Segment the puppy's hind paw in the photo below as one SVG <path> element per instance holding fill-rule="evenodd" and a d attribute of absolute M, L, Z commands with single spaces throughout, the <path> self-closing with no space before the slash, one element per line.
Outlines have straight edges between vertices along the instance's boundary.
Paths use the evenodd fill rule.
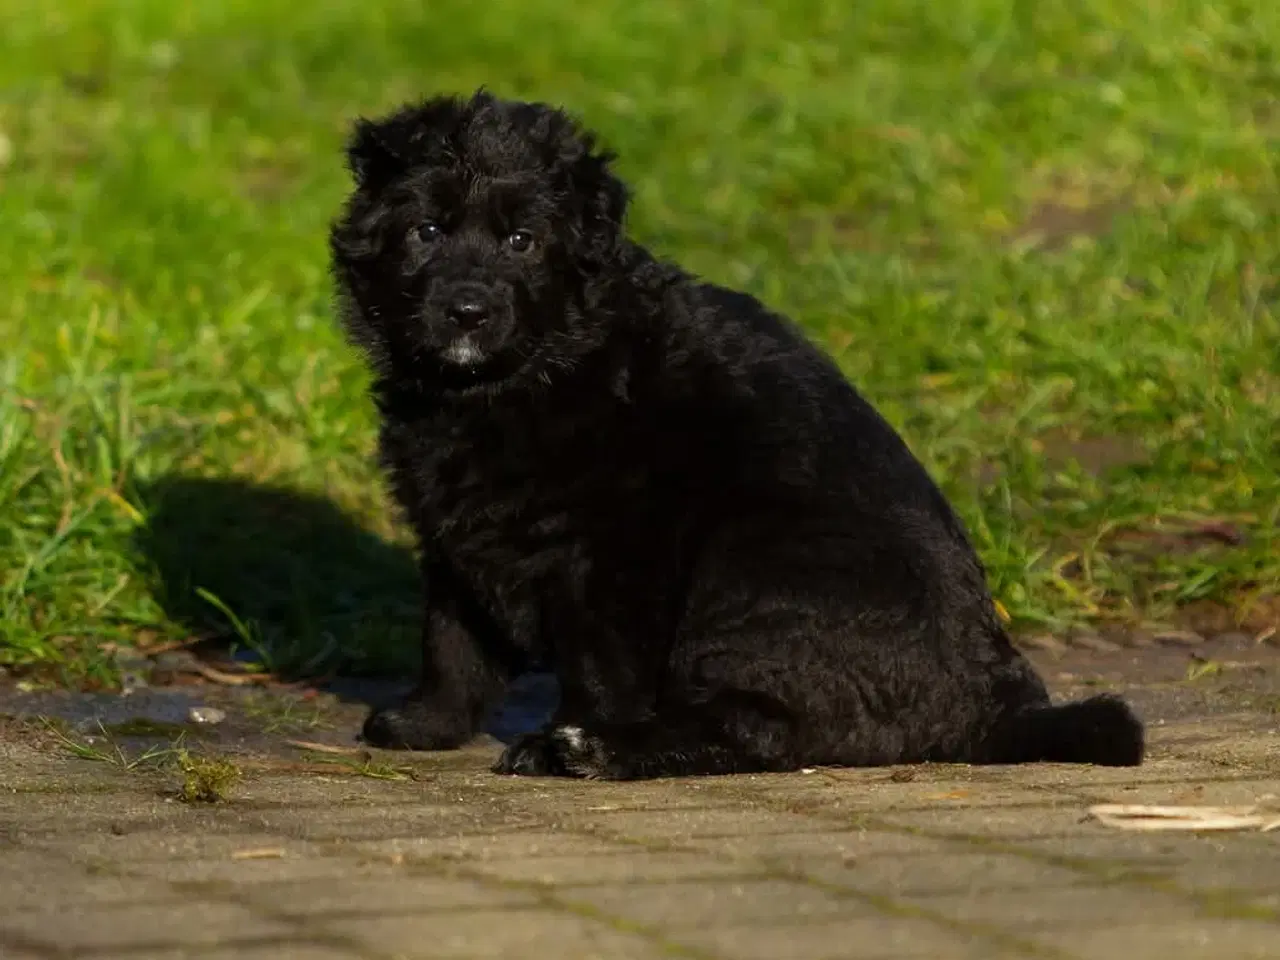
<path fill-rule="evenodd" d="M 496 773 L 530 776 L 560 776 L 590 779 L 628 779 L 624 765 L 617 763 L 604 742 L 581 727 L 565 724 L 552 724 L 537 732 L 523 735 L 510 744 L 493 768 Z"/>

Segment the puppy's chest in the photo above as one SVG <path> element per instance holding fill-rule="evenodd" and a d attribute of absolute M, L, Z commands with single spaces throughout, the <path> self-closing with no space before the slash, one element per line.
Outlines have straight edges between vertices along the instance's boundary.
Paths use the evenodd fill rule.
<path fill-rule="evenodd" d="M 558 563 L 589 561 L 606 549 L 660 535 L 653 521 L 658 500 L 665 500 L 661 482 L 644 457 L 636 440 L 617 430 L 611 438 L 569 425 L 557 431 L 476 431 L 447 426 L 399 437 L 400 455 L 387 458 L 412 475 L 408 492 L 423 535 L 460 560 L 499 564 L 517 562 L 525 568 L 547 568 Z"/>

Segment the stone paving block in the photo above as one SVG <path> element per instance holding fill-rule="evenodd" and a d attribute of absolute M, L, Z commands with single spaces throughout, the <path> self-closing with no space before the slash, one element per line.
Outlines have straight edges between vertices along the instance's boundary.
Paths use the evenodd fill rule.
<path fill-rule="evenodd" d="M 696 848 L 721 856 L 774 862 L 786 865 L 831 859 L 841 861 L 873 856 L 932 853 L 942 854 L 953 847 L 947 842 L 896 831 L 871 829 L 854 830 L 795 834 L 768 834 L 727 837 L 702 838 L 680 843 L 682 847 Z"/>
<path fill-rule="evenodd" d="M 703 854 L 688 852 L 638 851 L 618 855 L 581 857 L 549 857 L 526 859 L 469 861 L 466 870 L 501 880 L 550 884 L 584 884 L 637 881 L 681 880 L 721 876 L 741 877 L 753 875 L 750 865 L 710 858 Z"/>
<path fill-rule="evenodd" d="M 848 783 L 839 778 L 822 776 L 793 781 L 789 786 L 776 782 L 758 789 L 733 791 L 726 787 L 723 793 L 744 805 L 765 805 L 780 812 L 785 811 L 833 824 L 841 822 L 852 824 L 885 814 L 941 810 L 1014 806 L 1060 805 L 1076 802 L 1074 797 L 1055 791 L 994 783 L 977 783 L 966 780 L 901 784 L 884 781 L 868 786 Z"/>
<path fill-rule="evenodd" d="M 671 838 L 732 836 L 821 831 L 829 829 L 829 823 L 812 817 L 764 810 L 727 808 L 653 811 L 634 811 L 595 814 L 584 824 L 605 834 L 641 840 Z"/>
<path fill-rule="evenodd" d="M 1280 743 L 1274 717 L 1215 717 L 1151 726 L 1152 760 L 1136 769 L 1057 765 L 982 767 L 946 765 L 626 783 L 494 777 L 486 768 L 496 746 L 444 754 L 387 754 L 378 758 L 425 774 L 415 782 L 381 781 L 328 770 L 305 757 L 243 756 L 246 776 L 227 805 L 187 806 L 170 798 L 174 778 L 121 771 L 0 740 L 0 767 L 17 790 L 0 788 L 0 957 L 53 957 L 365 960 L 428 957 L 558 960 L 671 957 L 683 950 L 698 960 L 952 960 L 1144 960 L 1280 958 L 1280 923 L 1217 919 L 1228 914 L 1274 916 L 1280 905 L 1280 835 L 1135 834 L 1103 827 L 1085 816 L 1093 801 L 1241 803 L 1280 789 Z M 283 849 L 284 857 L 234 859 L 237 851 Z"/>
<path fill-rule="evenodd" d="M 1261 922 L 1220 920 L 1159 924 L 1135 916 L 1133 925 L 1093 927 L 1085 926 L 1034 935 L 1035 942 L 1086 960 L 1218 960 L 1273 960 L 1280 955 L 1280 926 Z"/>
<path fill-rule="evenodd" d="M 247 850 L 277 849 L 293 856 L 317 855 L 321 848 L 278 833 L 239 832 L 210 835 L 203 824 L 172 824 L 165 822 L 157 829 L 121 834 L 107 832 L 86 836 L 82 833 L 40 843 L 40 847 L 74 862 L 106 859 L 118 862 L 161 861 L 179 859 L 223 859 Z"/>
<path fill-rule="evenodd" d="M 980 779 L 970 776 L 942 779 L 934 777 L 898 782 L 882 777 L 874 783 L 857 785 L 856 789 L 841 776 L 829 775 L 826 790 L 806 786 L 806 796 L 816 803 L 816 807 L 807 802 L 801 809 L 813 809 L 815 815 L 826 816 L 847 813 L 889 813 L 905 810 L 929 810 L 956 807 L 983 807 L 1053 805 L 1070 801 L 1062 789 L 1024 784 L 1015 780 Z M 785 790 L 776 787 L 773 795 L 785 800 Z"/>
<path fill-rule="evenodd" d="M 0 823 L 20 816 L 26 821 L 38 823 L 45 817 L 69 808 L 74 811 L 75 805 L 79 804 L 79 812 L 91 815 L 105 813 L 102 809 L 104 796 L 113 795 L 118 791 L 88 791 L 78 794 L 73 793 L 66 797 L 57 792 L 57 782 L 51 783 L 48 792 L 33 790 L 44 781 L 28 781 L 28 786 L 33 788 L 31 792 L 23 792 L 6 784 L 0 786 Z M 132 799 L 129 791 L 119 791 L 124 798 Z M 21 771 L 25 775 L 30 776 L 30 771 Z"/>
<path fill-rule="evenodd" d="M 1109 829 L 1094 822 L 1087 822 L 1087 806 L 1082 803 L 1061 806 L 1001 807 L 986 809 L 944 809 L 885 815 L 877 819 L 884 823 L 917 829 L 930 836 L 980 836 L 990 838 L 1011 838 L 1026 839 L 1062 835 L 1075 835 Z"/>
<path fill-rule="evenodd" d="M 715 800 L 721 803 L 731 803 L 739 808 L 766 809 L 815 819 L 826 823 L 829 828 L 833 822 L 854 822 L 867 814 L 879 811 L 883 806 L 877 798 L 862 787 L 818 776 L 806 776 L 788 782 L 772 779 L 764 783 L 746 784 L 733 782 L 732 778 L 723 778 L 727 781 L 717 785 Z"/>
<path fill-rule="evenodd" d="M 290 808 L 297 810 L 312 808 L 319 810 L 330 809 L 335 805 L 402 803 L 410 804 L 422 798 L 422 783 L 386 780 L 343 774 L 327 775 L 311 770 L 301 777 L 297 772 L 277 773 L 248 773 L 234 789 L 235 799 L 246 807 L 260 806 L 266 809 L 276 807 L 282 791 L 290 795 Z M 394 765 L 400 765 L 393 755 L 388 761 Z"/>
<path fill-rule="evenodd" d="M 368 956 L 357 950 L 324 943 L 312 943 L 299 938 L 261 944 L 241 945 L 225 949 L 173 950 L 174 951 L 147 952 L 145 960 L 364 960 Z"/>
<path fill-rule="evenodd" d="M 799 922 L 811 917 L 854 916 L 868 912 L 854 902 L 833 896 L 811 885 L 787 880 L 764 879 L 747 881 L 701 881 L 697 882 L 606 884 L 580 888 L 566 888 L 556 896 L 560 901 L 588 905 L 610 916 L 664 929 L 778 922 Z"/>
<path fill-rule="evenodd" d="M 1192 760 L 1209 762 L 1221 769 L 1273 776 L 1280 774 L 1280 736 L 1255 733 L 1247 737 L 1238 737 L 1222 741 L 1215 740 L 1188 743 L 1175 748 L 1179 756 Z"/>
<path fill-rule="evenodd" d="M 1023 934 L 1049 929 L 1112 925 L 1131 917 L 1141 917 L 1144 922 L 1178 924 L 1195 913 L 1193 904 L 1184 898 L 1152 891 L 1141 887 L 1100 884 L 1091 886 L 1061 887 L 1046 891 L 1032 890 L 1008 891 L 993 895 L 977 891 L 945 896 L 903 898 L 902 902 L 923 908 L 934 914 L 965 923 L 976 923 Z"/>
<path fill-rule="evenodd" d="M 669 960 L 671 954 L 659 944 L 635 934 L 614 929 L 609 924 L 567 912 L 548 909 L 509 909 L 505 910 L 411 916 L 366 915 L 358 918 L 331 920 L 323 928 L 377 951 L 379 956 L 393 955 L 398 958 L 501 958 L 505 960 Z"/>
<path fill-rule="evenodd" d="M 531 800 L 540 806 L 561 811 L 565 814 L 604 812 L 612 810 L 674 810 L 712 806 L 723 802 L 714 789 L 716 782 L 726 778 L 702 777 L 664 780 L 660 789 L 654 789 L 654 783 L 647 781 L 614 782 L 561 779 L 533 779 L 518 777 L 497 777 L 486 773 L 482 788 L 487 791 L 500 784 L 502 793 L 515 799 L 523 806 Z"/>
<path fill-rule="evenodd" d="M 197 945 L 225 945 L 236 941 L 283 937 L 295 932 L 290 925 L 264 918 L 241 906 L 197 901 L 145 906 L 119 905 L 89 908 L 66 909 L 54 924 L 42 913 L 0 916 L 0 944 L 8 934 L 51 950 L 75 952 L 110 949 L 139 952 Z"/>
<path fill-rule="evenodd" d="M 47 803 L 54 803 L 77 797 L 83 800 L 89 797 L 132 793 L 137 789 L 138 775 L 99 763 L 86 764 L 61 758 L 52 759 L 39 757 L 31 752 L 22 752 L 18 760 L 4 759 L 4 750 L 0 748 L 0 768 L 6 769 L 6 782 L 0 786 L 0 797 L 22 798 L 27 797 L 40 797 Z"/>
<path fill-rule="evenodd" d="M 1162 872 L 1162 876 L 1182 889 L 1227 902 L 1272 909 L 1280 916 L 1280 843 L 1273 842 L 1254 852 L 1242 852 L 1237 849 L 1215 856 L 1197 857 L 1178 867 Z"/>
<path fill-rule="evenodd" d="M 721 960 L 892 960 L 1002 960 L 1025 955 L 1006 951 L 997 944 L 984 938 L 954 931 L 925 920 L 878 916 L 823 921 L 819 919 L 793 925 L 723 927 L 700 930 L 675 930 L 667 935 L 677 944 L 710 952 Z"/>
<path fill-rule="evenodd" d="M 1097 827 L 1072 835 L 1004 842 L 1008 850 L 1042 860 L 1056 860 L 1067 866 L 1095 874 L 1109 870 L 1119 871 L 1152 870 L 1157 872 L 1178 867 L 1192 860 L 1213 855 L 1216 848 L 1211 836 L 1177 832 L 1140 832 Z"/>
<path fill-rule="evenodd" d="M 1071 806 L 1077 800 L 1067 792 L 1038 788 L 1012 787 L 1006 784 L 960 783 L 951 784 L 933 784 L 927 789 L 920 789 L 902 793 L 883 805 L 882 812 L 889 815 L 910 812 L 932 814 L 939 811 L 1016 809 Z M 886 798 L 891 794 L 885 791 Z"/>
<path fill-rule="evenodd" d="M 1074 885 L 1083 881 L 1080 874 L 1067 869 L 1013 856 L 984 853 L 971 848 L 940 855 L 907 855 L 858 858 L 842 863 L 820 861 L 797 865 L 797 869 L 805 875 L 820 881 L 867 894 L 896 896 L 969 892 L 999 897 L 1010 891 L 1033 889 L 1041 890 Z"/>
<path fill-rule="evenodd" d="M 1109 803 L 1175 805 L 1249 806 L 1267 798 L 1280 798 L 1280 780 L 1272 778 L 1244 778 L 1228 781 L 1205 782 L 1185 781 L 1170 783 L 1082 787 L 1077 793 L 1091 803 Z"/>
<path fill-rule="evenodd" d="M 93 792 L 54 796 L 27 794 L 10 795 L 14 812 L 0 814 L 0 822 L 20 815 L 23 825 L 23 839 L 64 838 L 71 834 L 108 833 L 114 825 L 127 824 L 140 820 L 158 821 L 173 813 L 173 805 L 153 796 L 140 797 L 135 793 L 122 791 L 105 794 Z"/>
<path fill-rule="evenodd" d="M 52 858 L 42 849 L 0 842 L 0 887 L 6 890 L 20 886 L 23 882 L 39 877 L 40 873 L 55 874 L 61 878 L 82 876 L 84 871 L 71 864 L 65 863 L 56 858 Z M 0 907 L 4 899 L 0 898 Z"/>
<path fill-rule="evenodd" d="M 558 778 L 532 778 L 496 775 L 482 767 L 473 767 L 467 771 L 440 776 L 415 786 L 423 800 L 432 802 L 442 797 L 453 803 L 511 813 L 533 807 L 567 817 L 581 813 L 627 810 L 650 810 L 699 808 L 723 802 L 708 789 L 709 782 L 717 778 L 664 779 L 661 790 L 654 790 L 651 781 L 588 781 Z"/>
<path fill-rule="evenodd" d="M 536 831 L 508 831 L 479 835 L 443 837 L 408 838 L 363 842 L 347 845 L 348 853 L 363 853 L 375 859 L 387 858 L 430 859 L 439 858 L 465 860 L 482 859 L 507 859 L 555 856 L 590 856 L 628 852 L 636 848 L 632 845 L 576 833 L 540 830 Z"/>
<path fill-rule="evenodd" d="M 1110 767 L 1074 764 L 995 765 L 927 764 L 887 768 L 819 770 L 816 775 L 806 778 L 805 785 L 810 785 L 820 778 L 843 783 L 864 793 L 868 791 L 898 792 L 897 797 L 906 801 L 914 795 L 943 792 L 954 789 L 969 789 L 975 792 L 1030 791 L 1052 802 L 1056 795 L 1068 796 L 1080 785 L 1173 781 L 1210 777 L 1228 778 L 1232 774 L 1223 767 L 1195 758 L 1169 756 L 1149 760 L 1139 767 Z"/>
<path fill-rule="evenodd" d="M 403 871 L 394 876 L 372 877 L 349 877 L 330 884 L 300 883 L 267 883 L 233 891 L 237 899 L 276 915 L 295 917 L 327 917 L 345 914 L 409 913 L 464 908 L 487 908 L 498 909 L 508 906 L 535 906 L 538 901 L 534 895 L 523 890 L 483 884 L 469 879 L 426 876 Z"/>
<path fill-rule="evenodd" d="M 1218 764 L 1238 758 L 1269 763 L 1280 755 L 1280 724 L 1275 721 L 1274 714 L 1268 729 L 1259 729 L 1257 715 L 1243 715 L 1236 719 L 1235 735 L 1216 738 L 1205 737 L 1205 723 L 1188 725 L 1187 730 L 1200 735 L 1206 749 L 1197 752 L 1197 759 L 1202 757 Z"/>
<path fill-rule="evenodd" d="M 363 877 L 394 875 L 396 867 L 392 864 L 360 863 L 335 856 L 287 856 L 279 858 L 263 856 L 243 859 L 223 858 L 216 859 L 131 861 L 121 865 L 132 875 L 151 878 L 173 883 L 192 883 L 219 882 L 239 885 L 286 881 L 324 881 Z"/>
<path fill-rule="evenodd" d="M 1234 775 L 1231 771 L 1199 759 L 1168 756 L 1149 757 L 1140 767 L 1112 767 L 1071 764 L 1042 764 L 1011 766 L 992 766 L 974 767 L 971 776 L 974 782 L 1009 782 L 1028 789 L 1037 789 L 1068 796 L 1082 786 L 1137 784 L 1156 782 L 1186 782 L 1202 778 L 1227 778 Z"/>
<path fill-rule="evenodd" d="M 116 874 L 90 874 L 81 869 L 67 868 L 43 858 L 24 875 L 0 871 L 0 919 L 9 913 L 56 915 L 67 909 L 68 902 L 85 907 L 115 904 L 157 904 L 182 898 L 166 882 Z M 0 852 L 0 864 L 13 855 L 10 851 Z"/>
<path fill-rule="evenodd" d="M 300 839 L 356 841 L 419 837 L 442 837 L 508 827 L 535 826 L 538 819 L 526 813 L 507 814 L 500 812 L 484 817 L 489 811 L 466 804 L 442 804 L 436 795 L 433 802 L 395 807 L 390 811 L 376 807 L 338 808 L 309 811 L 301 817 L 296 811 L 284 810 L 264 812 L 254 817 L 264 831 L 278 831 Z"/>

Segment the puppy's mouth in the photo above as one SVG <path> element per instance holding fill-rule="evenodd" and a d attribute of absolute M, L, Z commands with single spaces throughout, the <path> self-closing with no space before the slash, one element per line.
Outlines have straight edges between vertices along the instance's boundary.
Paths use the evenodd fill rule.
<path fill-rule="evenodd" d="M 488 358 L 487 353 L 477 343 L 474 337 L 469 334 L 462 334 L 449 343 L 440 353 L 441 359 L 452 365 L 463 367 L 476 367 L 484 363 Z"/>
<path fill-rule="evenodd" d="M 459 332 L 441 345 L 436 345 L 431 352 L 441 385 L 449 389 L 466 390 L 483 385 L 492 386 L 509 378 L 520 368 L 525 359 L 522 351 L 507 343 L 492 343 L 472 332 Z"/>

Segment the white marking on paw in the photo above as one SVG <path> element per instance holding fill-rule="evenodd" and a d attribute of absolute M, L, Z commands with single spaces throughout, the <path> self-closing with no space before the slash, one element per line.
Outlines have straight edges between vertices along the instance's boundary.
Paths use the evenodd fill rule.
<path fill-rule="evenodd" d="M 582 750 L 585 742 L 585 734 L 581 727 L 565 725 L 557 729 L 557 735 L 568 744 L 570 748 L 576 751 Z"/>
<path fill-rule="evenodd" d="M 484 359 L 484 352 L 478 348 L 470 335 L 463 335 L 452 342 L 441 353 L 442 358 L 448 362 L 460 365 L 472 365 L 478 363 Z"/>

